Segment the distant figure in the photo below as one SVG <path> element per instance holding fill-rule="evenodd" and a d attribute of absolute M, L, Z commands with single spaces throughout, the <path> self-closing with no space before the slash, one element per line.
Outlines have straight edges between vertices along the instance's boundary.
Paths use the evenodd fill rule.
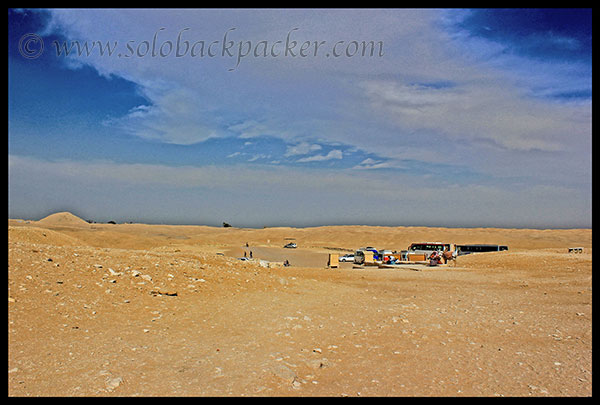
<path fill-rule="evenodd" d="M 251 250 L 249 253 L 249 257 L 252 258 L 253 258 L 253 254 Z"/>
<path fill-rule="evenodd" d="M 447 264 L 451 259 L 454 263 L 454 266 L 456 266 L 456 257 L 454 256 L 454 252 L 449 251 L 447 247 L 443 250 L 442 256 L 444 263 L 445 264 Z"/>
<path fill-rule="evenodd" d="M 245 246 L 248 247 L 249 247 L 249 245 L 247 241 Z"/>
<path fill-rule="evenodd" d="M 430 263 L 428 264 L 431 266 L 436 266 L 440 264 L 442 260 L 442 258 L 440 254 L 436 251 L 435 251 L 430 255 L 429 259 Z"/>
<path fill-rule="evenodd" d="M 247 256 L 247 254 L 245 250 L 244 252 L 244 258 L 248 257 Z"/>
<path fill-rule="evenodd" d="M 283 264 L 286 268 L 287 267 L 290 266 L 289 261 L 286 259 Z"/>

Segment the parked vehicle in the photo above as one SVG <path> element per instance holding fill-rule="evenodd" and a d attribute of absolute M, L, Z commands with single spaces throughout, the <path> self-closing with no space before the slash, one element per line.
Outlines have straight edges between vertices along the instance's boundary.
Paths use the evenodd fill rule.
<path fill-rule="evenodd" d="M 381 254 L 375 248 L 371 247 L 364 247 L 366 248 L 361 248 L 356 251 L 354 255 L 354 263 L 359 264 L 363 264 L 365 260 L 365 252 L 372 252 L 374 261 L 378 261 L 381 260 Z"/>
<path fill-rule="evenodd" d="M 442 252 L 446 249 L 454 253 L 456 252 L 456 247 L 453 243 L 431 242 L 424 242 L 420 243 L 412 243 L 408 248 L 408 254 L 425 254 L 425 258 L 428 259 L 430 255 L 434 252 Z"/>
<path fill-rule="evenodd" d="M 470 244 L 468 245 L 457 245 L 458 255 L 464 255 L 472 253 L 481 252 L 507 251 L 509 246 L 504 245 L 482 244 Z"/>
<path fill-rule="evenodd" d="M 354 262 L 355 258 L 354 254 L 346 254 L 342 256 L 339 259 L 340 262 Z"/>
<path fill-rule="evenodd" d="M 284 248 L 297 248 L 297 244 L 293 242 L 291 242 L 285 245 L 284 244 Z"/>

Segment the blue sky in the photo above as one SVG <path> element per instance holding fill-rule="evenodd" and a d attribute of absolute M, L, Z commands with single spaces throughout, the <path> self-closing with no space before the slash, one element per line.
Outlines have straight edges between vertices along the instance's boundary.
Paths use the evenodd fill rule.
<path fill-rule="evenodd" d="M 9 10 L 9 157 L 9 217 L 36 219 L 63 209 L 88 219 L 160 223 L 220 225 L 224 221 L 244 227 L 344 224 L 530 227 L 591 227 L 591 9 L 534 9 L 250 10 Z M 89 52 L 64 54 L 76 42 L 96 46 Z M 376 52 L 362 56 L 358 46 L 371 42 Z M 114 47 L 111 55 L 98 49 L 107 44 Z M 25 41 L 36 33 L 44 42 Z"/>

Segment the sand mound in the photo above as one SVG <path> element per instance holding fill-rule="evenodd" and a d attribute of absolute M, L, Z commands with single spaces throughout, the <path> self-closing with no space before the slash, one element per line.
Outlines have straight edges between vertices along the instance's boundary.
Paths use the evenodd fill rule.
<path fill-rule="evenodd" d="M 61 212 L 52 214 L 38 221 L 39 224 L 47 225 L 64 226 L 76 226 L 89 225 L 86 221 L 68 212 Z"/>
<path fill-rule="evenodd" d="M 60 232 L 36 227 L 9 226 L 9 242 L 16 242 L 34 244 L 44 244 L 56 246 L 79 246 L 86 245 L 76 238 L 64 234 Z"/>

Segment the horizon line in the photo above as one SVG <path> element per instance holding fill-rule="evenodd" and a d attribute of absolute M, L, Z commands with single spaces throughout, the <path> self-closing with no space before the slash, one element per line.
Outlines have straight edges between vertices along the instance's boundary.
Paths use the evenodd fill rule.
<path fill-rule="evenodd" d="M 237 226 L 226 221 L 221 221 L 222 224 L 228 224 L 229 226 L 210 224 L 206 223 L 182 222 L 169 222 L 141 221 L 137 220 L 127 221 L 112 219 L 104 221 L 98 221 L 77 215 L 70 211 L 56 211 L 43 216 L 38 219 L 8 218 L 10 220 L 32 221 L 37 222 L 51 215 L 59 213 L 68 213 L 77 217 L 90 224 L 113 224 L 118 225 L 135 224 L 139 225 L 190 226 L 203 226 L 217 228 L 252 229 L 283 228 L 295 228 L 299 229 L 325 227 L 376 227 L 399 228 L 403 227 L 408 228 L 434 228 L 463 229 L 490 229 L 543 230 L 591 230 L 593 226 L 550 227 L 520 226 L 522 227 L 495 225 L 446 225 L 418 224 L 404 224 L 356 223 L 345 223 L 311 224 L 300 225 L 284 224 L 246 226 Z"/>

